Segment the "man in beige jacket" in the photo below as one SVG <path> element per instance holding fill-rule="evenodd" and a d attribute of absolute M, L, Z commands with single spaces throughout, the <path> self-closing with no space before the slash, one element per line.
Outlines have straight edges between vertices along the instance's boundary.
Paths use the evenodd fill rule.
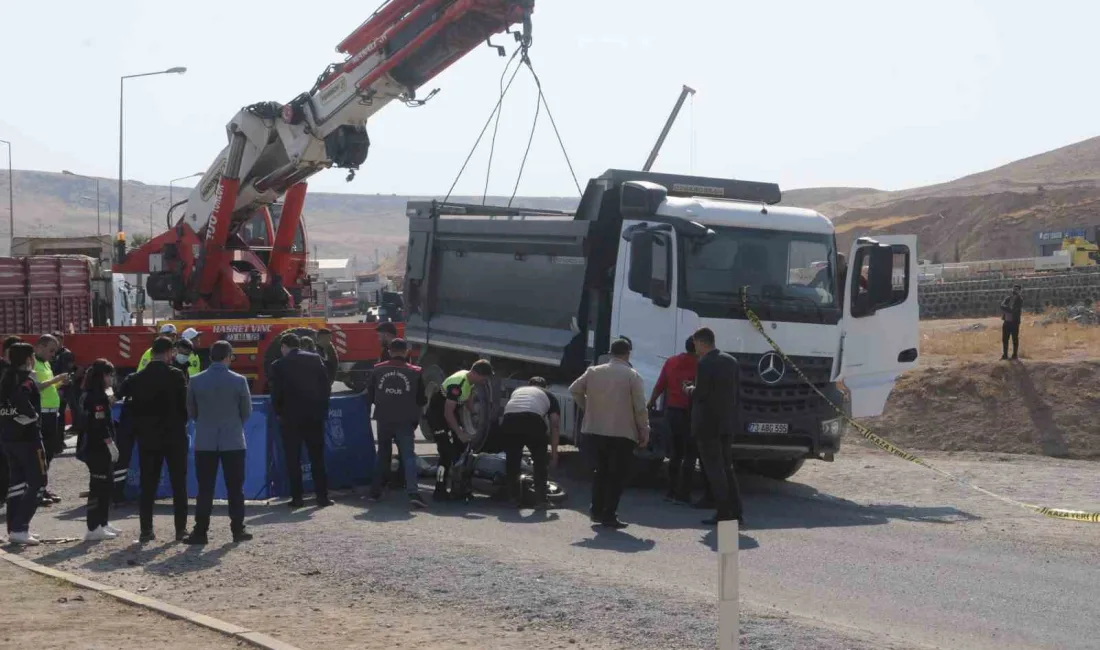
<path fill-rule="evenodd" d="M 631 348 L 629 341 L 620 339 L 613 342 L 610 348 L 611 358 L 607 363 L 591 367 L 571 385 L 570 391 L 575 401 L 585 412 L 581 432 L 589 436 L 596 453 L 596 470 L 593 486 L 590 516 L 593 522 L 614 529 L 621 529 L 627 525 L 618 519 L 617 510 L 635 448 L 648 445 L 649 428 L 645 394 L 641 377 L 629 364 Z"/>

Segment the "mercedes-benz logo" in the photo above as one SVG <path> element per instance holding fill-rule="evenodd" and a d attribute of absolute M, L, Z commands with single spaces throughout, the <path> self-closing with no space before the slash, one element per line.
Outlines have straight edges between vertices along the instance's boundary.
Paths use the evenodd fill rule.
<path fill-rule="evenodd" d="M 781 381 L 785 373 L 785 365 L 781 356 L 774 352 L 769 352 L 762 356 L 758 364 L 758 373 L 762 381 L 767 384 L 772 385 Z"/>

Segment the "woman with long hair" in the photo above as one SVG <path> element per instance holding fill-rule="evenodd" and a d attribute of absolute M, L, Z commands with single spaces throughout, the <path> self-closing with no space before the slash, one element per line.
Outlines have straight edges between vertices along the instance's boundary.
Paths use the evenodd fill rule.
<path fill-rule="evenodd" d="M 39 545 L 41 541 L 29 531 L 30 523 L 39 505 L 39 492 L 46 483 L 47 464 L 41 429 L 40 414 L 41 404 L 37 382 L 33 373 L 35 362 L 35 348 L 28 343 L 13 343 L 8 349 L 8 360 L 10 365 L 0 378 L 0 443 L 8 460 L 10 472 L 10 485 L 7 497 L 7 528 L 10 542 L 23 545 Z"/>
<path fill-rule="evenodd" d="M 90 475 L 87 508 L 87 528 L 86 541 L 102 541 L 116 538 L 122 532 L 109 525 L 109 508 L 112 498 L 114 475 L 114 464 L 119 460 L 119 452 L 115 442 L 114 424 L 111 415 L 111 400 L 107 390 L 113 380 L 114 368 L 110 362 L 101 358 L 93 362 L 85 373 L 83 389 L 84 393 L 81 406 L 85 428 L 79 441 L 77 455 L 89 468 Z"/>

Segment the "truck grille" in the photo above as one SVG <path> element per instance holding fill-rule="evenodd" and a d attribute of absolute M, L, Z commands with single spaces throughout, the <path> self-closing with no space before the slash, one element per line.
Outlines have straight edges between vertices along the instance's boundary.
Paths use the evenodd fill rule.
<path fill-rule="evenodd" d="M 743 416 L 764 416 L 805 415 L 823 412 L 829 408 L 827 402 L 814 392 L 787 363 L 783 369 L 782 377 L 774 381 L 775 370 L 769 372 L 770 366 L 769 360 L 764 360 L 763 366 L 767 380 L 761 374 L 762 360 L 767 354 L 736 354 L 740 369 L 740 385 L 741 411 Z M 789 357 L 818 388 L 823 390 L 829 385 L 833 360 L 826 357 Z"/>

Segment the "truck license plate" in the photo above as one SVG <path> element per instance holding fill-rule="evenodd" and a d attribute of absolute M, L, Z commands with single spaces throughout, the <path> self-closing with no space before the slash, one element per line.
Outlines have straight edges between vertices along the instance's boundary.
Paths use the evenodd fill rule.
<path fill-rule="evenodd" d="M 788 433 L 788 423 L 750 423 L 748 426 L 749 433 L 778 434 L 784 434 Z"/>

